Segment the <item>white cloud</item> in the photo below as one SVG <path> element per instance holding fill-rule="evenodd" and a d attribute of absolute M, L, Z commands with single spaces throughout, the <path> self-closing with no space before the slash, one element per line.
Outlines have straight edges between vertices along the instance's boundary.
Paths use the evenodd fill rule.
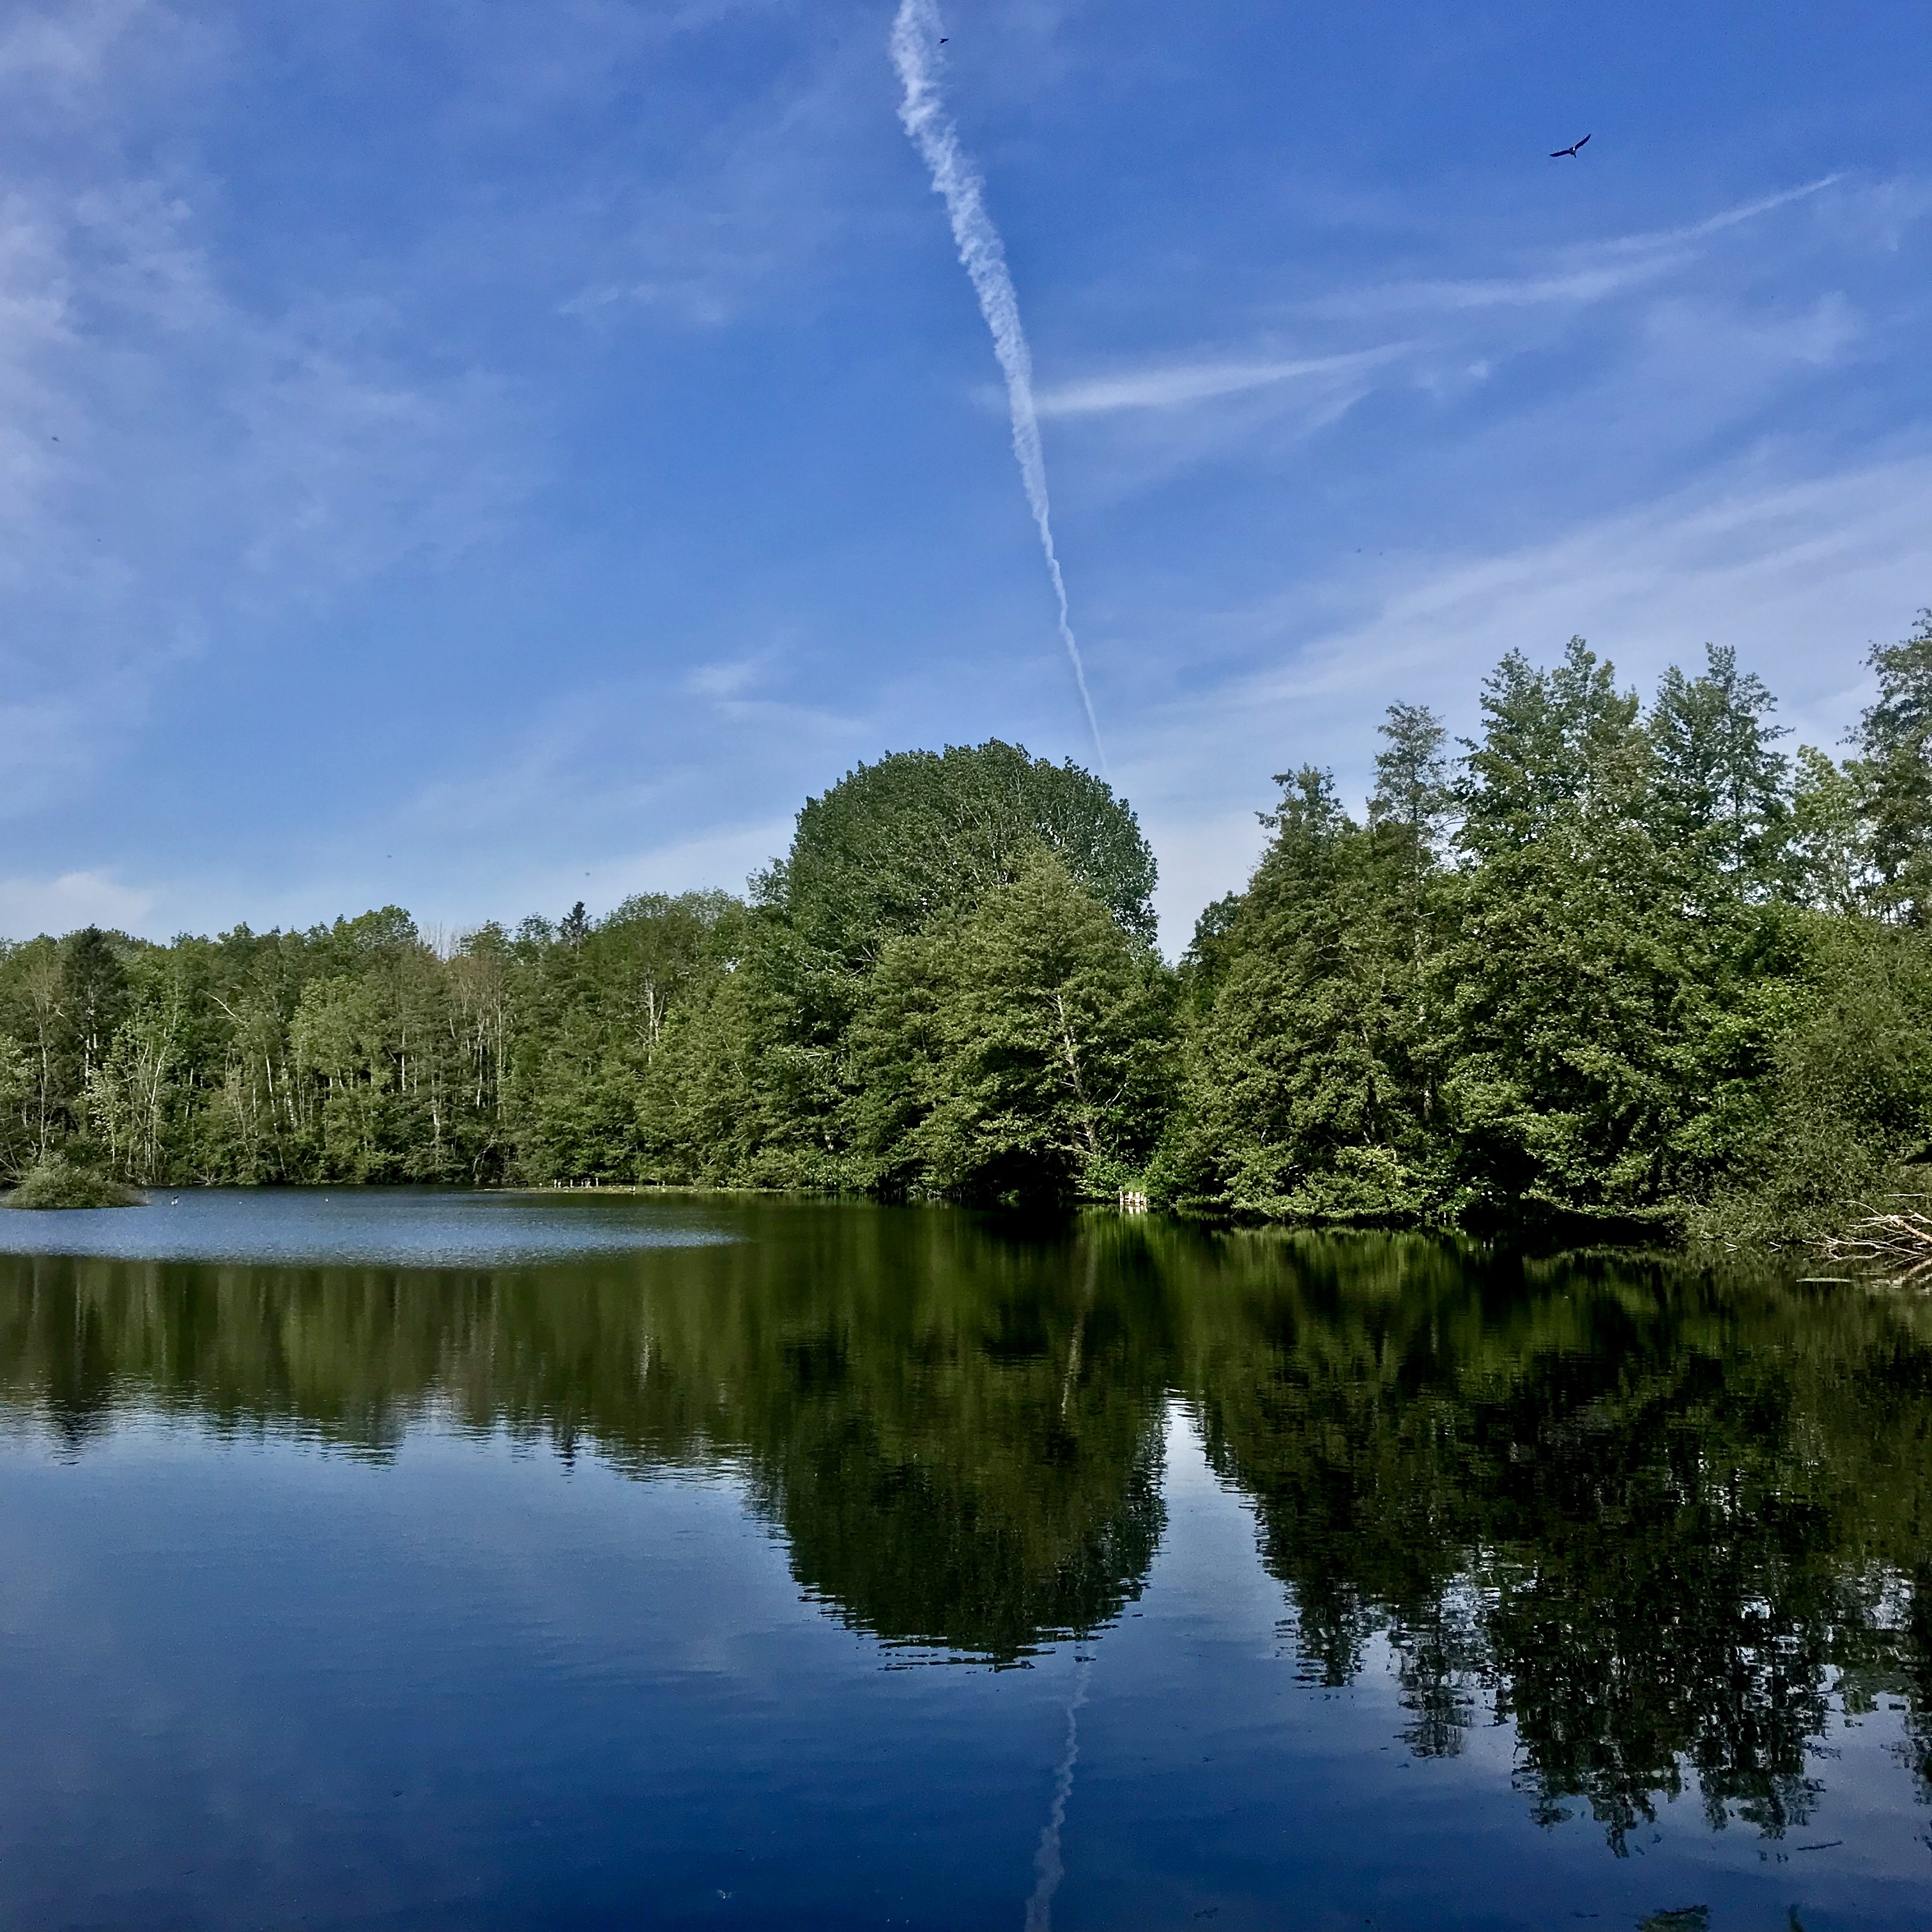
<path fill-rule="evenodd" d="M 694 667 L 682 680 L 682 689 L 689 694 L 722 704 L 735 704 L 746 700 L 760 683 L 768 679 L 778 654 L 775 646 L 736 658 L 714 661 Z"/>
<path fill-rule="evenodd" d="M 44 933 L 58 934 L 89 925 L 139 932 L 159 895 L 154 890 L 126 886 L 99 872 L 73 872 L 48 880 L 22 878 L 0 878 L 0 936 L 22 940 Z"/>
<path fill-rule="evenodd" d="M 22 83 L 38 92 L 70 98 L 74 92 L 97 82 L 110 51 L 140 16 L 154 11 L 142 0 L 86 0 L 52 10 L 19 5 L 0 27 L 0 85 Z"/>
<path fill-rule="evenodd" d="M 879 61 L 878 42 L 856 38 L 848 46 L 814 35 L 777 80 L 692 128 L 688 139 L 648 171 L 630 172 L 600 189 L 596 219 L 588 226 L 582 206 L 543 210 L 546 225 L 561 225 L 578 246 L 566 271 L 571 290 L 556 303 L 556 313 L 591 326 L 633 327 L 641 320 L 688 328 L 717 328 L 736 321 L 784 286 L 788 302 L 800 300 L 800 270 L 848 230 L 853 213 L 849 185 L 842 179 L 853 134 L 864 124 L 865 82 Z M 697 30 L 729 9 L 689 10 L 680 28 Z"/>
<path fill-rule="evenodd" d="M 1874 267 L 1894 234 L 1914 203 L 1895 183 L 1872 184 L 1834 175 L 1675 226 L 1525 254 L 1512 274 L 1346 288 L 1320 298 L 1288 296 L 1273 307 L 1252 352 L 1183 353 L 1135 370 L 1096 372 L 1049 385 L 1042 400 L 1072 452 L 1061 458 L 1070 501 L 1112 506 L 1210 464 L 1257 466 L 1252 504 L 1230 504 L 1229 524 L 1238 526 L 1296 464 L 1316 496 L 1336 480 L 1360 480 L 1331 428 L 1374 396 L 1407 412 L 1407 446 L 1390 476 L 1392 497 L 1414 497 L 1425 475 L 1460 518 L 1483 505 L 1531 513 L 1544 527 L 1592 516 L 1726 459 L 1721 441 L 1779 419 L 1787 436 L 1804 420 L 1808 388 L 1852 362 L 1881 357 L 1916 319 L 1916 298 L 1892 288 Z M 1529 478 L 1552 479 L 1534 505 L 1523 504 Z M 1398 318 L 1406 338 L 1385 339 Z"/>

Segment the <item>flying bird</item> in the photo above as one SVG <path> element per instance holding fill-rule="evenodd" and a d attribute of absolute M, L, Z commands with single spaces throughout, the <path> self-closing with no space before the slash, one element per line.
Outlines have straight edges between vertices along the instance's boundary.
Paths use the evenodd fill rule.
<path fill-rule="evenodd" d="M 1592 136 L 1587 134 L 1571 146 L 1562 150 L 1552 151 L 1550 158 L 1579 158 L 1581 148 L 1588 142 Z"/>

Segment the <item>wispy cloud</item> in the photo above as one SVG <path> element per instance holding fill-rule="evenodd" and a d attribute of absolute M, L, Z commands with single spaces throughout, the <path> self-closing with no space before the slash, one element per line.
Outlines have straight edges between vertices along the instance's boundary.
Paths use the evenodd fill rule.
<path fill-rule="evenodd" d="M 139 716 L 154 682 L 220 637 L 298 608 L 316 608 L 406 557 L 448 560 L 488 535 L 500 514 L 538 480 L 534 464 L 505 460 L 514 425 L 504 386 L 485 371 L 427 374 L 395 354 L 380 314 L 321 305 L 252 308 L 225 287 L 201 241 L 196 208 L 163 181 L 137 178 L 70 197 L 47 184 L 14 190 L 0 206 L 0 666 L 17 736 L 0 778 L 0 812 L 45 803 L 110 755 L 119 730 Z M 38 720 L 25 748 L 17 734 L 23 716 Z"/>
<path fill-rule="evenodd" d="M 1260 361 L 1192 361 L 1145 368 L 1071 381 L 1036 392 L 1035 406 L 1042 417 L 1072 417 L 1138 410 L 1163 410 L 1245 393 L 1304 379 L 1352 376 L 1402 357 L 1411 344 L 1396 344 L 1377 348 L 1330 356 Z"/>
<path fill-rule="evenodd" d="M 1316 297 L 1298 291 L 1268 305 L 1248 353 L 1229 346 L 1069 376 L 1042 388 L 1040 409 L 1090 441 L 1078 476 L 1088 500 L 1118 504 L 1207 463 L 1290 463 L 1372 396 L 1402 398 L 1412 427 L 1407 478 L 1435 472 L 1457 502 L 1510 502 L 1520 478 L 1555 470 L 1562 480 L 1541 514 L 1592 488 L 1596 511 L 1619 485 L 1654 488 L 1664 452 L 1687 460 L 1700 440 L 1737 432 L 1778 396 L 1794 398 L 1886 331 L 1846 289 L 1863 291 L 1856 268 L 1885 244 L 1863 215 L 1882 205 L 1895 228 L 1910 199 L 1834 174 L 1675 226 L 1525 254 L 1510 273 L 1344 286 Z M 1752 224 L 1786 223 L 1806 204 L 1822 212 L 1809 230 L 1758 236 Z"/>
<path fill-rule="evenodd" d="M 812 34 L 761 85 L 698 121 L 674 146 L 628 156 L 592 201 L 538 206 L 526 245 L 538 254 L 562 243 L 568 250 L 559 269 L 567 292 L 555 303 L 556 313 L 603 331 L 646 324 L 709 331 L 742 322 L 776 298 L 796 307 L 811 266 L 850 234 L 855 214 L 846 178 L 854 146 L 869 122 L 866 79 L 875 53 L 868 43 Z M 774 34 L 798 26 L 781 0 L 729 0 L 716 8 L 685 10 L 677 31 L 695 33 L 734 10 L 770 12 Z M 562 93 L 550 109 L 580 110 L 582 98 Z"/>
<path fill-rule="evenodd" d="M 148 0 L 80 0 L 80 3 L 52 8 L 24 4 L 13 8 L 0 31 L 0 85 L 24 82 L 46 98 L 50 91 L 56 97 L 97 81 L 108 54 L 140 15 L 155 12 Z"/>
<path fill-rule="evenodd" d="M 1749 200 L 1688 224 L 1653 233 L 1631 236 L 1598 245 L 1629 250 L 1644 250 L 1695 240 L 1742 225 L 1781 208 L 1809 200 L 1849 178 L 1843 170 L 1833 172 L 1810 182 Z"/>
<path fill-rule="evenodd" d="M 1869 640 L 1901 634 L 1932 575 L 1932 456 L 1916 454 L 1819 477 L 1773 482 L 1743 471 L 1585 524 L 1546 543 L 1456 559 L 1396 558 L 1357 584 L 1303 585 L 1221 622 L 1249 634 L 1241 668 L 1142 711 L 1124 748 L 1123 770 L 1161 857 L 1166 941 L 1183 946 L 1199 906 L 1242 883 L 1260 844 L 1249 814 L 1269 802 L 1270 774 L 1308 761 L 1336 769 L 1346 794 L 1366 792 L 1382 708 L 1395 700 L 1432 704 L 1460 731 L 1474 730 L 1479 680 L 1511 648 L 1544 660 L 1579 632 L 1616 663 L 1621 678 L 1648 688 L 1668 663 L 1695 665 L 1707 640 L 1732 644 L 1780 696 L 1782 716 L 1803 740 L 1834 746 L 1862 703 L 1862 654 Z M 1308 614 L 1351 602 L 1355 615 L 1322 624 Z"/>
<path fill-rule="evenodd" d="M 1306 313 L 1338 320 L 1364 319 L 1418 310 L 1439 314 L 1494 310 L 1588 306 L 1666 277 L 1694 258 L 1695 244 L 1824 193 L 1846 178 L 1834 172 L 1804 184 L 1755 199 L 1681 226 L 1564 245 L 1514 274 L 1486 277 L 1427 279 L 1339 290 L 1305 304 Z"/>

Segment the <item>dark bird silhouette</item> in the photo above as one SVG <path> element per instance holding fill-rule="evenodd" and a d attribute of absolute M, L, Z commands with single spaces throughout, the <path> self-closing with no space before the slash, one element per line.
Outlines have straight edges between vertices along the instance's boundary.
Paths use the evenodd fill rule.
<path fill-rule="evenodd" d="M 1580 157 L 1580 148 L 1588 142 L 1592 136 L 1587 134 L 1571 146 L 1562 150 L 1552 151 L 1550 158 Z"/>
<path fill-rule="evenodd" d="M 941 36 L 939 40 L 938 44 L 942 45 L 948 44 L 949 37 Z"/>

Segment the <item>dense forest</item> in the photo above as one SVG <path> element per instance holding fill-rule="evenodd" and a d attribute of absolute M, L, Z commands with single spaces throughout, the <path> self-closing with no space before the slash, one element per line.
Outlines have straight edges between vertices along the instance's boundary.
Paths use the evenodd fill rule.
<path fill-rule="evenodd" d="M 999 742 L 863 764 L 801 810 L 790 850 L 734 896 L 652 896 L 434 944 L 396 907 L 310 929 L 149 943 L 91 928 L 0 950 L 0 1171 L 16 1175 L 54 1156 L 134 1183 L 586 1182 L 836 1190 L 993 1202 L 1115 1198 L 1125 1191 L 1204 1216 L 1293 1221 L 1782 1236 L 1819 1228 L 1928 1154 L 1932 1106 L 1932 612 L 1904 640 L 1870 652 L 1877 692 L 1842 760 L 1808 746 L 1786 755 L 1770 692 L 1718 647 L 1696 675 L 1670 670 L 1646 704 L 1579 639 L 1548 669 L 1511 652 L 1484 682 L 1479 735 L 1455 747 L 1426 709 L 1391 705 L 1361 819 L 1313 766 L 1280 776 L 1268 846 L 1246 889 L 1208 908 L 1178 968 L 1154 947 L 1153 856 L 1131 809 L 1096 777 Z"/>

